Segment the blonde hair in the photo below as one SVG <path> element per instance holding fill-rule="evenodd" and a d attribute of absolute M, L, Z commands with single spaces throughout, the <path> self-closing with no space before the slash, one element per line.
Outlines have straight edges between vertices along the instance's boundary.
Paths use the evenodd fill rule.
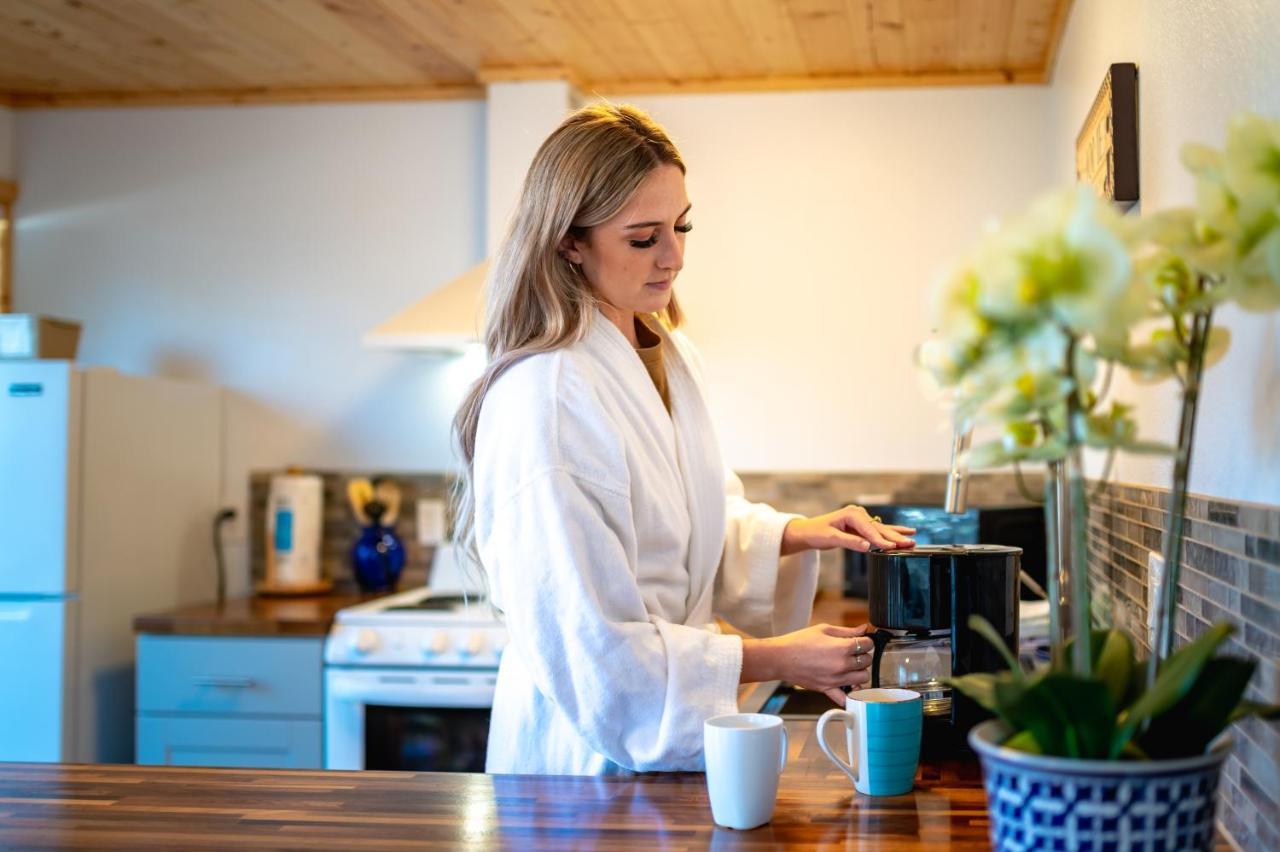
<path fill-rule="evenodd" d="M 515 214 L 486 283 L 483 335 L 488 367 L 466 395 L 453 422 L 454 434 L 465 465 L 453 491 L 454 539 L 464 563 L 478 570 L 480 561 L 475 535 L 473 474 L 477 432 L 482 404 L 490 388 L 507 369 L 530 355 L 566 347 L 585 336 L 599 300 L 588 282 L 558 251 L 565 235 L 584 238 L 589 229 L 608 221 L 622 209 L 646 177 L 660 165 L 671 164 L 685 171 L 683 159 L 662 128 L 640 109 L 629 105 L 593 104 L 570 115 L 541 145 L 529 168 Z M 655 317 L 670 329 L 680 325 L 681 313 L 673 293 L 668 306 Z"/>

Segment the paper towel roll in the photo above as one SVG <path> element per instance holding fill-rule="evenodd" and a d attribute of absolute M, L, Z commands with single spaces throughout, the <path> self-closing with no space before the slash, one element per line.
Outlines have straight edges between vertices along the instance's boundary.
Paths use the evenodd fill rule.
<path fill-rule="evenodd" d="M 320 477 L 312 475 L 280 475 L 272 478 L 269 493 L 266 518 L 267 524 L 268 547 L 271 551 L 274 573 L 268 582 L 275 586 L 285 587 L 317 583 L 320 578 L 320 555 L 322 524 L 323 485 Z"/>

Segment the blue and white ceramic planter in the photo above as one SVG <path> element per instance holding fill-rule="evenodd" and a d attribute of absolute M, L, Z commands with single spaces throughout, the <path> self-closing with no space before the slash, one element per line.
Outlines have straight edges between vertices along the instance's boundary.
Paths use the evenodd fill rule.
<path fill-rule="evenodd" d="M 1212 845 L 1219 776 L 1231 746 L 1230 736 L 1220 737 L 1206 755 L 1183 759 L 1143 762 L 1095 761 L 1033 755 L 1000 746 L 1009 731 L 998 719 L 974 727 L 968 741 L 981 758 L 988 804 L 992 845 L 999 852 L 1044 849 L 1168 852 L 1176 850 L 1209 850 Z"/>

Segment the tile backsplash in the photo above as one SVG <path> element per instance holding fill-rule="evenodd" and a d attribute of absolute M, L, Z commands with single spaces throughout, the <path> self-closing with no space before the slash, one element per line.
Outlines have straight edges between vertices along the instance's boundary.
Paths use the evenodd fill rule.
<path fill-rule="evenodd" d="M 748 499 L 766 502 L 782 511 L 808 515 L 823 514 L 848 503 L 917 503 L 942 505 L 947 475 L 941 472 L 886 473 L 750 473 L 741 475 Z M 360 530 L 347 505 L 346 486 L 351 477 L 375 475 L 363 472 L 307 471 L 322 477 L 324 488 L 324 521 L 322 537 L 322 575 L 340 583 L 353 581 L 349 553 Z M 453 478 L 442 474 L 389 473 L 402 490 L 402 511 L 395 530 L 406 546 L 408 556 L 402 587 L 424 583 L 433 548 L 417 545 L 415 507 L 417 498 L 448 499 Z M 263 578 L 265 534 L 264 517 L 270 480 L 276 471 L 253 472 L 250 479 L 250 574 L 254 582 Z M 1012 474 L 973 474 L 967 498 L 974 507 L 1025 503 Z M 838 593 L 842 583 L 842 561 L 838 551 L 822 553 L 822 588 Z M 1041 477 L 1028 475 L 1025 485 L 1037 495 L 1042 489 Z"/>
<path fill-rule="evenodd" d="M 360 527 L 349 508 L 346 491 L 349 480 L 360 476 L 371 477 L 375 474 L 307 470 L 309 474 L 320 475 L 323 483 L 323 524 L 321 554 L 321 574 L 341 585 L 354 584 L 350 552 L 360 533 Z M 421 498 L 447 500 L 453 479 L 442 474 L 395 474 L 390 476 L 401 489 L 401 513 L 394 529 L 406 548 L 406 564 L 399 587 L 406 588 L 424 584 L 434 548 L 417 544 L 416 501 Z M 250 474 L 250 504 L 249 533 L 251 537 L 250 560 L 251 579 L 255 582 L 264 578 L 266 533 L 264 520 L 271 477 L 280 471 L 261 471 Z"/>
<path fill-rule="evenodd" d="M 1280 507 L 1228 501 L 1190 495 L 1187 504 L 1178 611 L 1175 624 L 1177 645 L 1193 639 L 1217 621 L 1235 623 L 1237 632 L 1226 643 L 1226 653 L 1255 659 L 1259 664 L 1247 695 L 1254 700 L 1280 703 Z M 1145 650 L 1149 650 L 1148 553 L 1160 553 L 1167 516 L 1168 490 L 1112 482 L 1092 500 L 1089 522 L 1090 570 L 1096 619 L 1124 628 Z M 1224 826 L 1243 849 L 1280 850 L 1280 731 L 1276 724 L 1250 719 L 1234 726 L 1235 748 L 1224 769 L 1220 817 Z"/>

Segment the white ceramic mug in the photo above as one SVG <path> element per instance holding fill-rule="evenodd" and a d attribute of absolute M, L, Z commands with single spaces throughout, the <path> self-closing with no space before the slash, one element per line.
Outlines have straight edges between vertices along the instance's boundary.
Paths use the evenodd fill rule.
<path fill-rule="evenodd" d="M 781 718 L 772 715 L 739 713 L 712 717 L 704 722 L 704 743 L 707 783 L 713 818 L 717 824 L 736 829 L 750 829 L 766 823 L 772 818 L 779 778 L 787 759 L 787 734 Z"/>
<path fill-rule="evenodd" d="M 912 789 L 919 757 L 922 732 L 922 697 L 918 692 L 906 689 L 876 688 L 852 692 L 847 697 L 845 710 L 833 709 L 823 714 L 818 721 L 816 736 L 821 749 L 853 782 L 856 790 L 864 795 L 879 796 L 903 795 Z M 844 718 L 848 760 L 842 759 L 833 752 L 825 738 L 825 725 L 834 718 Z"/>

